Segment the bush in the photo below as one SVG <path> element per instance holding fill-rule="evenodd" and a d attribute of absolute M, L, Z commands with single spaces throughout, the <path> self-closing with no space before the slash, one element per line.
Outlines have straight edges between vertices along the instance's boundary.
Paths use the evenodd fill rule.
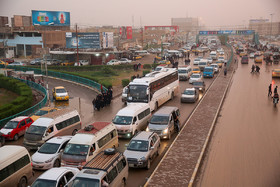
<path fill-rule="evenodd" d="M 108 81 L 101 81 L 100 84 L 101 84 L 105 87 L 107 88 L 112 87 L 112 83 Z"/>
<path fill-rule="evenodd" d="M 143 70 L 143 76 L 144 76 L 149 73 L 150 73 L 150 70 Z"/>
<path fill-rule="evenodd" d="M 129 79 L 122 79 L 122 86 L 125 87 L 129 84 L 130 80 L 129 82 Z"/>
<path fill-rule="evenodd" d="M 145 69 L 151 69 L 152 67 L 152 65 L 150 64 L 144 64 L 143 67 Z"/>

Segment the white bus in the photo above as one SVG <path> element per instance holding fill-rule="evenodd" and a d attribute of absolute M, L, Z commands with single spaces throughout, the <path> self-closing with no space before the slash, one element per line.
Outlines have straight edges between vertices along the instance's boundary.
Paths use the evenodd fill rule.
<path fill-rule="evenodd" d="M 166 68 L 162 71 L 157 71 L 147 74 L 145 77 L 139 78 L 134 79 L 133 81 L 129 83 L 128 88 L 128 92 L 127 103 L 149 103 L 151 110 L 152 111 L 156 111 L 158 107 L 165 103 L 166 102 L 171 99 L 172 100 L 175 95 L 179 92 L 179 84 L 178 73 L 177 69 L 173 68 Z"/>

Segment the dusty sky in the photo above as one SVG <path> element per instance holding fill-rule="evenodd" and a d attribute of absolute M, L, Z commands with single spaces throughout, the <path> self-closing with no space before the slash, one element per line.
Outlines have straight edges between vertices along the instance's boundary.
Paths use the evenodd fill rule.
<path fill-rule="evenodd" d="M 273 13 L 273 21 L 280 21 L 280 0 L 0 0 L 0 16 L 8 16 L 10 22 L 10 18 L 14 15 L 31 15 L 31 10 L 69 11 L 71 18 L 71 25 L 78 23 L 79 26 L 91 26 L 112 25 L 116 26 L 123 25 L 128 26 L 133 24 L 133 16 L 134 18 L 134 26 L 155 25 L 171 25 L 171 18 L 186 17 L 197 17 L 201 19 L 201 23 L 212 28 L 215 26 L 242 25 L 248 24 L 248 19 L 263 18 L 269 19 L 271 18 L 270 14 Z"/>

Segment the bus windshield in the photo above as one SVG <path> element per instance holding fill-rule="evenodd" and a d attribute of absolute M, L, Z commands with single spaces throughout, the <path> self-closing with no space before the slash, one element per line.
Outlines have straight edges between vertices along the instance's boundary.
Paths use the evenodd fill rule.
<path fill-rule="evenodd" d="M 131 102 L 139 102 L 148 103 L 148 96 L 146 90 L 147 92 L 147 86 L 143 85 L 130 85 L 129 88 L 129 92 L 128 101 Z"/>

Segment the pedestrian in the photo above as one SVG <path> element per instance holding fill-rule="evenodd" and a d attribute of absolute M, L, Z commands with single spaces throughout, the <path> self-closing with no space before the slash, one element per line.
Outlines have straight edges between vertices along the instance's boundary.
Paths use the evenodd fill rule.
<path fill-rule="evenodd" d="M 113 94 L 112 87 L 109 87 L 108 90 L 108 104 L 110 105 L 112 98 Z"/>
<path fill-rule="evenodd" d="M 187 53 L 188 59 L 189 59 L 190 54 L 189 50 Z"/>
<path fill-rule="evenodd" d="M 251 68 L 251 73 L 255 72 L 255 65 L 253 64 Z"/>
<path fill-rule="evenodd" d="M 227 74 L 227 68 L 225 66 L 224 71 L 224 76 L 228 75 Z"/>
<path fill-rule="evenodd" d="M 137 68 L 139 71 L 141 67 L 141 63 L 139 61 Z"/>
<path fill-rule="evenodd" d="M 270 84 L 268 88 L 268 97 L 272 95 L 272 84 Z"/>
<path fill-rule="evenodd" d="M 93 110 L 97 109 L 96 108 L 95 104 L 96 100 L 97 99 L 93 99 L 92 102 L 93 106 Z"/>
<path fill-rule="evenodd" d="M 257 64 L 256 66 L 256 72 L 259 73 L 260 73 L 260 68 Z"/>
<path fill-rule="evenodd" d="M 277 90 L 278 86 L 277 85 L 274 89 L 274 94 L 277 93 L 278 93 Z"/>

